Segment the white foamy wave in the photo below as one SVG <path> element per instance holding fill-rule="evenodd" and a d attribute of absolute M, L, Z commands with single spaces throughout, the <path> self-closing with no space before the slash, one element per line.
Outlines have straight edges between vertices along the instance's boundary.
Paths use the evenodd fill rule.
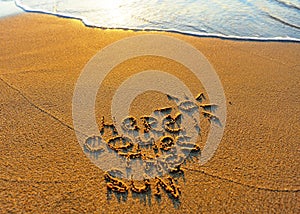
<path fill-rule="evenodd" d="M 201 36 L 219 37 L 229 39 L 265 40 L 284 41 L 300 41 L 300 13 L 298 0 L 276 0 L 272 1 L 248 0 L 216 0 L 212 1 L 200 0 L 189 0 L 185 1 L 179 0 L 126 0 L 118 0 L 114 1 L 108 0 L 90 0 L 82 1 L 76 0 L 72 1 L 66 0 L 58 1 L 54 0 L 52 1 L 16 0 L 16 4 L 27 11 L 48 13 L 60 16 L 81 19 L 87 26 L 95 26 L 103 28 L 114 28 L 140 30 L 149 30 L 168 31 Z"/>

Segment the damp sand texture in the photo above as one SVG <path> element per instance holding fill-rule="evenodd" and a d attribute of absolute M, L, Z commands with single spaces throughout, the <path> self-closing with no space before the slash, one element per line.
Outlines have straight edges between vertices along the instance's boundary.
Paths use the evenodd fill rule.
<path fill-rule="evenodd" d="M 298 43 L 259 42 L 235 41 L 194 37 L 165 33 L 160 34 L 173 36 L 191 44 L 202 52 L 214 67 L 223 85 L 227 101 L 227 121 L 223 138 L 214 156 L 207 164 L 200 166 L 192 162 L 184 166 L 185 179 L 178 182 L 181 189 L 180 203 L 175 206 L 172 200 L 164 192 L 160 200 L 156 200 L 154 194 L 147 198 L 137 197 L 130 193 L 126 198 L 119 198 L 115 195 L 108 196 L 103 171 L 95 166 L 84 154 L 76 138 L 72 123 L 72 97 L 75 84 L 85 64 L 101 49 L 115 41 L 131 36 L 146 34 L 142 32 L 88 28 L 78 21 L 37 14 L 24 14 L 0 20 L 1 49 L 0 54 L 0 181 L 0 212 L 69 213 L 69 212 L 110 213 L 142 212 L 147 213 L 217 213 L 270 212 L 299 213 L 299 117 L 300 47 Z M 152 57 L 148 59 L 133 59 L 118 66 L 108 77 L 100 88 L 102 100 L 96 103 L 98 116 L 109 112 L 112 95 L 120 83 L 135 71 L 143 70 L 155 66 L 171 73 L 181 72 L 181 77 L 195 95 L 201 91 L 194 80 L 180 64 Z M 132 112 L 138 114 L 141 110 L 144 115 L 153 105 L 152 98 L 158 94 L 147 94 L 148 99 L 138 99 L 133 103 Z M 162 100 L 159 107 L 167 105 Z"/>

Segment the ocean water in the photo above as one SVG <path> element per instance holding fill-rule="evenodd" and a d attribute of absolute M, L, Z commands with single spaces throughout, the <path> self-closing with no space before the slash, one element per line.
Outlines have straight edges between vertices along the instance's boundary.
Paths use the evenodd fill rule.
<path fill-rule="evenodd" d="M 0 17 L 5 17 L 17 14 L 23 12 L 23 10 L 21 8 L 17 7 L 14 1 L 15 0 L 0 0 Z"/>
<path fill-rule="evenodd" d="M 81 18 L 86 25 L 107 28 L 117 28 L 149 30 L 158 30 L 184 33 L 202 36 L 213 36 L 226 38 L 268 40 L 285 40 L 300 41 L 300 0 L 84 0 L 42 0 L 38 1 L 34 0 L 17 0 L 15 4 L 28 11 L 43 12 L 57 14 L 63 16 Z"/>

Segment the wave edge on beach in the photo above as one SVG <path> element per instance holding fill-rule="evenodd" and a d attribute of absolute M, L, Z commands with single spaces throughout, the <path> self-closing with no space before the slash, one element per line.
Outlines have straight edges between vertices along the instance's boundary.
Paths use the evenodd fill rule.
<path fill-rule="evenodd" d="M 64 12 L 59 12 L 53 7 L 53 11 L 45 10 L 38 8 L 32 8 L 24 4 L 23 5 L 21 0 L 15 0 L 15 5 L 20 8 L 26 12 L 39 13 L 57 16 L 58 17 L 75 19 L 81 21 L 85 26 L 90 27 L 94 27 L 104 29 L 118 29 L 122 30 L 145 31 L 149 31 L 168 32 L 200 37 L 217 38 L 229 40 L 255 41 L 268 42 L 300 42 L 300 32 L 299 34 L 299 38 L 278 36 L 271 37 L 265 36 L 243 36 L 227 34 L 221 32 L 216 29 L 214 33 L 208 32 L 204 29 L 195 27 L 191 25 L 190 28 L 195 29 L 195 31 L 187 30 L 182 30 L 175 27 L 161 27 L 145 26 L 141 27 L 137 26 L 133 27 L 134 26 L 128 26 L 124 25 L 120 26 L 107 26 L 101 25 L 89 20 L 89 17 L 76 15 L 70 13 Z M 270 13 L 269 15 L 270 19 L 272 19 L 277 22 L 282 24 L 287 23 L 286 25 L 291 27 L 296 29 L 294 30 L 299 30 L 297 24 L 291 24 L 285 21 L 283 22 L 281 18 L 275 19 L 273 18 L 277 16 L 270 17 Z M 295 4 L 294 6 L 289 6 L 295 9 Z M 281 0 L 280 3 L 278 4 L 282 4 Z M 209 28 L 209 26 L 206 27 Z"/>

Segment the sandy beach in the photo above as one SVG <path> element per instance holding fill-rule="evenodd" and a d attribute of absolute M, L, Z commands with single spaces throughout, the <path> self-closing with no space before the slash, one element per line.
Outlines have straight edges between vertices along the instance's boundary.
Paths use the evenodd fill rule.
<path fill-rule="evenodd" d="M 300 131 L 300 74 L 300 44 L 289 42 L 262 42 L 225 40 L 214 38 L 202 38 L 177 34 L 150 32 L 138 32 L 119 30 L 106 30 L 85 27 L 80 21 L 47 15 L 27 13 L 7 18 L 0 19 L 0 196 L 0 213 L 71 213 L 229 213 L 300 213 L 300 179 L 299 175 L 300 152 L 299 147 Z M 213 158 L 201 167 L 195 161 L 184 165 L 184 179 L 179 180 L 181 192 L 180 200 L 175 203 L 164 193 L 159 201 L 151 194 L 141 198 L 129 193 L 127 197 L 119 199 L 117 194 L 108 195 L 104 177 L 104 172 L 93 164 L 84 154 L 78 142 L 73 128 L 72 113 L 72 100 L 75 84 L 86 63 L 101 49 L 114 42 L 127 37 L 149 33 L 167 35 L 180 39 L 192 45 L 202 52 L 213 66 L 223 85 L 227 101 L 227 121 L 223 138 Z M 96 107 L 97 121 L 101 119 L 100 115 L 110 115 L 110 105 L 113 94 L 127 76 L 140 71 L 157 68 L 181 77 L 194 95 L 203 90 L 185 67 L 175 62 L 157 57 L 149 57 L 127 60 L 115 68 L 100 87 Z M 158 94 L 152 93 L 136 99 L 132 107 L 132 114 L 142 114 L 149 113 L 153 107 L 165 105 L 167 101 Z M 158 100 L 153 104 L 152 99 Z"/>

